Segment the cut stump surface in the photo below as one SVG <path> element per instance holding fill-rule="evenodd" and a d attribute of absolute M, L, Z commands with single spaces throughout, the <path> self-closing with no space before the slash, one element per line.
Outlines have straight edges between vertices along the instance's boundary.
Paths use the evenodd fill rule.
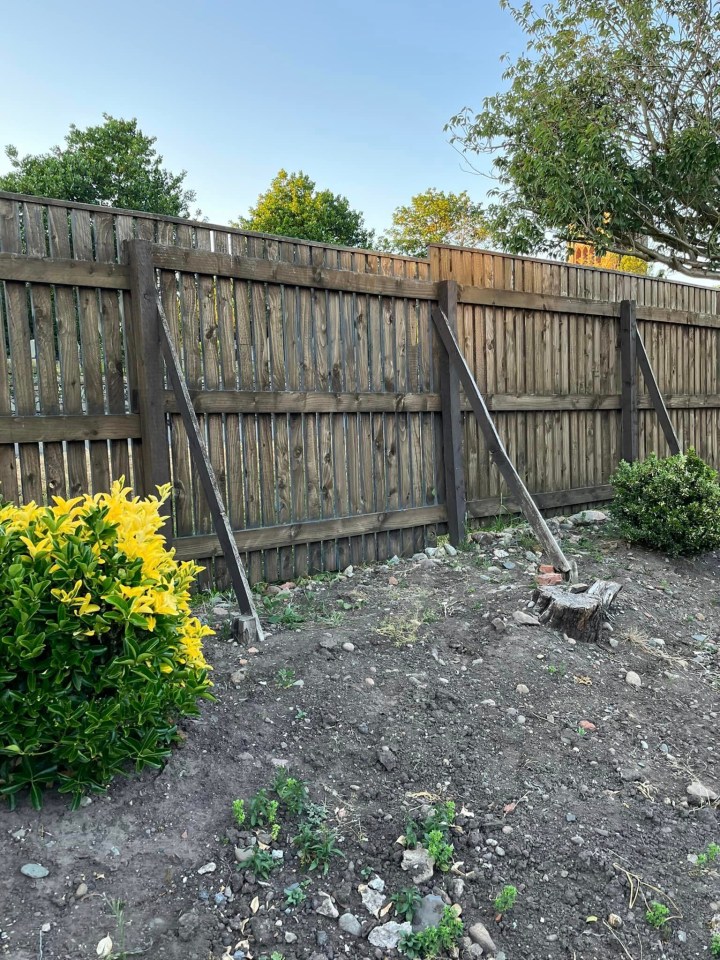
<path fill-rule="evenodd" d="M 586 642 L 596 642 L 601 639 L 603 627 L 608 618 L 608 613 L 616 595 L 621 589 L 621 585 L 612 581 L 597 580 L 585 593 L 570 593 L 566 588 L 559 586 L 544 586 L 535 591 L 534 597 L 536 614 L 540 622 L 566 634 L 577 641 Z"/>

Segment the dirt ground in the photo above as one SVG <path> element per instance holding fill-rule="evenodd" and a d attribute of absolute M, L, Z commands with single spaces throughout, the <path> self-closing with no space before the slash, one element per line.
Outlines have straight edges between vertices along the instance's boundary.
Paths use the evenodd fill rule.
<path fill-rule="evenodd" d="M 528 960 L 572 960 L 710 957 L 712 917 L 720 912 L 720 859 L 696 859 L 720 838 L 717 801 L 701 801 L 686 792 L 694 780 L 720 793 L 718 714 L 720 707 L 720 585 L 717 556 L 673 561 L 613 540 L 604 526 L 559 526 L 565 549 L 577 559 L 582 580 L 617 579 L 623 587 L 614 607 L 613 631 L 601 645 L 576 643 L 543 626 L 519 623 L 515 612 L 530 613 L 535 567 L 534 542 L 523 527 L 487 535 L 469 551 L 393 563 L 315 582 L 265 598 L 262 606 L 272 634 L 253 652 L 228 640 L 228 611 L 216 597 L 204 605 L 220 634 L 206 646 L 214 671 L 216 702 L 203 705 L 201 719 L 181 725 L 185 740 L 164 770 L 123 779 L 74 814 L 55 796 L 36 814 L 25 801 L 15 812 L 0 809 L 0 956 L 19 960 L 95 958 L 98 941 L 110 935 L 115 956 L 188 959 L 397 957 L 366 939 L 375 927 L 394 919 L 392 911 L 375 919 L 357 889 L 371 880 L 387 895 L 412 884 L 400 866 L 406 817 L 441 799 L 456 802 L 455 867 L 428 880 L 418 889 L 460 906 L 467 930 L 480 920 L 495 945 L 461 941 L 458 955 Z M 284 857 L 267 881 L 258 882 L 235 858 L 247 837 L 233 822 L 231 803 L 269 785 L 281 764 L 307 782 L 313 801 L 325 803 L 342 841 L 327 875 L 303 871 L 291 839 L 298 828 L 284 813 L 275 847 Z M 493 900 L 506 883 L 519 891 L 514 908 L 497 918 Z M 669 908 L 670 920 L 659 931 L 646 922 L 647 905 L 655 899 Z M 288 908 L 282 891 L 307 877 L 304 903 Z M 28 878 L 19 869 L 32 862 L 49 871 L 43 879 Z M 329 894 L 333 917 L 317 914 Z M 640 687 L 626 681 L 627 670 L 638 675 Z"/>

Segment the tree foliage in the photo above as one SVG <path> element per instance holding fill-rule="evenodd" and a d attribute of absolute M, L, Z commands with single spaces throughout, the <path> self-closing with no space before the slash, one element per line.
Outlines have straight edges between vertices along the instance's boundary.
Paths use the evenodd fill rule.
<path fill-rule="evenodd" d="M 570 242 L 589 242 L 601 255 L 607 251 L 660 262 L 687 275 L 720 277 L 720 3 L 716 0 L 555 0 L 546 4 L 501 0 L 527 35 L 527 49 L 505 70 L 506 90 L 486 99 L 479 114 L 465 108 L 447 124 L 454 142 L 467 152 L 490 152 L 498 184 L 490 213 L 494 232 L 510 252 L 557 251 Z"/>
<path fill-rule="evenodd" d="M 426 256 L 428 245 L 432 243 L 454 244 L 469 247 L 476 246 L 486 240 L 489 234 L 483 210 L 480 205 L 473 202 L 466 191 L 457 194 L 431 188 L 412 197 L 410 203 L 396 208 L 392 220 L 392 226 L 381 239 L 384 248 L 415 257 Z"/>
<path fill-rule="evenodd" d="M 251 208 L 247 217 L 242 217 L 234 224 L 250 230 L 294 238 L 353 247 L 370 247 L 375 233 L 365 228 L 363 215 L 358 211 L 351 209 L 348 199 L 329 190 L 317 190 L 315 182 L 303 172 L 288 173 L 282 168 L 273 179 L 267 191 L 259 196 L 255 206 Z"/>
<path fill-rule="evenodd" d="M 189 205 L 195 201 L 195 192 L 184 189 L 185 171 L 173 174 L 162 166 L 163 159 L 154 148 L 156 138 L 147 136 L 140 130 L 136 119 L 126 120 L 103 114 L 104 123 L 82 129 L 71 125 L 63 147 L 57 146 L 44 154 L 20 156 L 16 147 L 9 145 L 5 151 L 13 170 L 0 178 L 0 189 L 37 196 L 131 209 L 172 216 L 189 216 Z"/>

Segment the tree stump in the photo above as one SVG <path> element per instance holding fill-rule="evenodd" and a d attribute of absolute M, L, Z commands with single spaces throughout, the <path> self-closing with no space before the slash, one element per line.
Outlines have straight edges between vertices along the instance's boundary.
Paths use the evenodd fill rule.
<path fill-rule="evenodd" d="M 536 615 L 541 623 L 549 626 L 580 642 L 598 642 L 601 638 L 604 625 L 608 618 L 608 613 L 616 595 L 621 589 L 621 585 L 615 582 L 598 580 L 585 593 L 571 593 L 561 586 L 542 587 L 536 590 L 534 595 Z"/>

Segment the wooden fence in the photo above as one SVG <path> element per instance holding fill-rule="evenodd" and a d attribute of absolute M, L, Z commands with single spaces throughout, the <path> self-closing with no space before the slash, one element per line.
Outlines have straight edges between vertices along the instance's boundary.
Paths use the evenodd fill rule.
<path fill-rule="evenodd" d="M 445 470 L 438 357 L 431 318 L 444 279 L 459 281 L 458 339 L 521 475 L 544 509 L 562 509 L 608 498 L 607 482 L 620 456 L 619 300 L 636 299 L 638 323 L 679 435 L 717 467 L 720 400 L 717 299 L 716 291 L 585 268 L 449 248 L 432 248 L 428 261 L 266 237 L 207 224 L 0 193 L 0 330 L 7 362 L 0 365 L 0 481 L 5 498 L 21 501 L 102 489 L 123 474 L 140 492 L 149 489 L 151 451 L 169 445 L 177 553 L 207 563 L 210 579 L 223 583 L 223 564 L 176 404 L 163 383 L 148 384 L 132 288 L 138 281 L 128 266 L 127 241 L 149 239 L 157 284 L 250 580 L 280 580 L 415 551 L 446 528 Z M 463 423 L 468 512 L 476 518 L 495 514 L 508 502 L 470 416 Z M 648 397 L 641 397 L 639 452 L 666 451 Z M 140 398 L 154 389 L 167 416 L 150 436 L 142 434 Z"/>

